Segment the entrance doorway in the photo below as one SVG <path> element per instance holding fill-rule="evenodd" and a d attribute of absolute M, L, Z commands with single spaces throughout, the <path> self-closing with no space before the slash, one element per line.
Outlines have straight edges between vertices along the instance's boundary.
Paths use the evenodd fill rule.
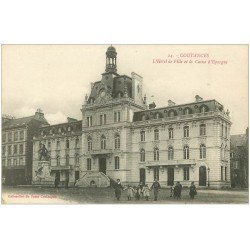
<path fill-rule="evenodd" d="M 106 158 L 99 158 L 99 172 L 101 172 L 105 174 L 106 174 Z"/>
<path fill-rule="evenodd" d="M 145 169 L 143 168 L 141 168 L 140 171 L 140 182 L 144 183 L 142 184 L 145 185 L 146 177 Z"/>
<path fill-rule="evenodd" d="M 167 185 L 169 186 L 173 186 L 174 184 L 174 168 L 172 167 L 168 167 L 167 172 L 168 177 L 167 181 Z"/>
<path fill-rule="evenodd" d="M 200 166 L 199 171 L 199 186 L 206 186 L 207 179 L 206 168 L 205 166 Z"/>

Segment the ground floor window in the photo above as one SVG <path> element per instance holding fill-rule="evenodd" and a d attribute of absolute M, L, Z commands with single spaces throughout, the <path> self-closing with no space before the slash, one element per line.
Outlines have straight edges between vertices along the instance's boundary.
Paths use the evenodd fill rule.
<path fill-rule="evenodd" d="M 189 167 L 185 167 L 183 168 L 184 180 L 189 180 Z"/>
<path fill-rule="evenodd" d="M 88 158 L 87 161 L 87 170 L 91 170 L 91 158 Z"/>
<path fill-rule="evenodd" d="M 155 180 L 159 180 L 159 168 L 154 168 L 154 180 L 157 179 Z"/>
<path fill-rule="evenodd" d="M 120 166 L 119 161 L 119 157 L 117 155 L 115 158 L 115 169 L 119 169 L 119 164 Z"/>
<path fill-rule="evenodd" d="M 225 167 L 225 181 L 227 181 L 227 167 Z"/>

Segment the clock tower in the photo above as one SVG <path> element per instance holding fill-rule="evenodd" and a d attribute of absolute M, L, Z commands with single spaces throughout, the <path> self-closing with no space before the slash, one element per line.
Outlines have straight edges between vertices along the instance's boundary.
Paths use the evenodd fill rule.
<path fill-rule="evenodd" d="M 117 71 L 117 53 L 115 48 L 111 45 L 110 48 L 109 46 L 106 52 L 106 70 L 104 70 L 108 73 L 116 73 Z"/>

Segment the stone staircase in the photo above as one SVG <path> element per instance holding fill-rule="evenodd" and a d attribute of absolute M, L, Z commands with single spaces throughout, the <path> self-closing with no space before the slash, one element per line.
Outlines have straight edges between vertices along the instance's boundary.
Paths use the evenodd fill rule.
<path fill-rule="evenodd" d="M 76 182 L 75 186 L 78 187 L 109 187 L 111 183 L 111 182 L 110 178 L 103 173 L 101 172 L 90 172 L 88 173 L 87 173 Z"/>

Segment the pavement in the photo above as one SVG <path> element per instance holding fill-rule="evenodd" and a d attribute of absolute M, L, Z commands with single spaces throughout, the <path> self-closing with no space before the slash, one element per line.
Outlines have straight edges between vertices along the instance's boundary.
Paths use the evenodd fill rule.
<path fill-rule="evenodd" d="M 249 204 L 249 197 L 248 190 L 236 190 L 232 189 L 228 190 L 205 190 L 207 189 L 197 190 L 197 195 L 194 200 L 191 200 L 189 196 L 189 190 L 184 188 L 182 191 L 182 196 L 181 200 L 176 200 L 170 197 L 170 189 L 162 188 L 159 192 L 159 196 L 158 201 L 153 201 L 153 191 L 149 200 L 142 199 L 138 201 L 133 198 L 130 202 L 127 199 L 127 192 L 123 191 L 120 201 L 117 201 L 114 196 L 114 189 L 109 187 L 110 188 L 71 188 L 67 189 L 63 188 L 56 189 L 52 187 L 37 187 L 28 186 L 14 187 L 2 186 L 2 203 L 5 204 Z"/>

